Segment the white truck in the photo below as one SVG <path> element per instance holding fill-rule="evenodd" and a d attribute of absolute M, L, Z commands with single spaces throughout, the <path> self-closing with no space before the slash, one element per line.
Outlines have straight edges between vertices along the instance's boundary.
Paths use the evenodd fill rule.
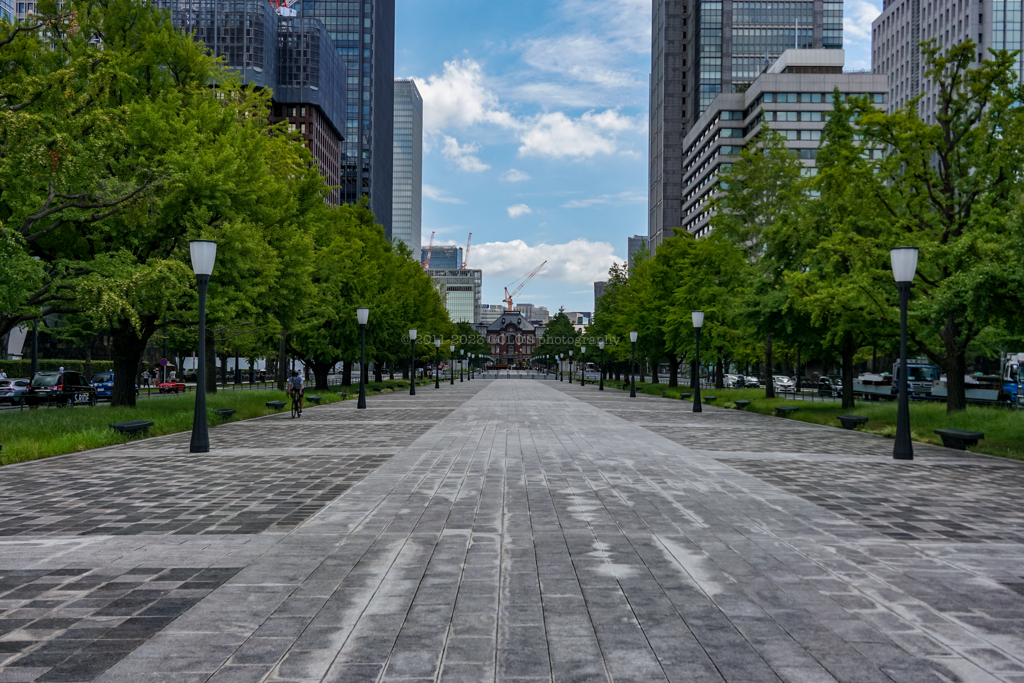
<path fill-rule="evenodd" d="M 980 373 L 965 376 L 965 392 L 967 401 L 971 403 L 994 404 L 1001 404 L 1013 407 L 1024 407 L 1024 392 L 1021 387 L 1024 382 L 1024 353 L 1006 353 L 1001 358 L 1001 371 L 999 375 L 984 375 Z M 948 378 L 942 375 L 933 385 L 932 394 L 937 400 L 948 400 Z"/>
<path fill-rule="evenodd" d="M 891 373 L 863 373 L 854 380 L 854 395 L 868 400 L 895 399 L 898 395 L 899 362 L 895 362 Z M 939 377 L 939 367 L 930 364 L 926 359 L 908 359 L 908 382 L 909 398 L 914 399 L 926 399 L 931 397 L 934 383 Z"/>

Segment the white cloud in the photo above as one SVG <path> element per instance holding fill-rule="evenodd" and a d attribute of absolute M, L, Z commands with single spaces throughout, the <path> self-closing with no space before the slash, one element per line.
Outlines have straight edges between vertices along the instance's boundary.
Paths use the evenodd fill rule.
<path fill-rule="evenodd" d="M 844 4 L 844 17 L 843 21 L 844 37 L 856 41 L 871 41 L 871 24 L 881 13 L 878 7 L 866 0 L 847 0 Z"/>
<path fill-rule="evenodd" d="M 514 183 L 526 181 L 531 178 L 527 173 L 513 168 L 501 175 L 501 180 Z"/>
<path fill-rule="evenodd" d="M 585 199 L 572 200 L 562 205 L 563 208 L 588 208 L 597 205 L 620 205 L 634 203 L 640 203 L 648 201 L 646 195 L 638 191 L 626 191 L 621 193 L 613 195 L 607 194 Z"/>
<path fill-rule="evenodd" d="M 532 209 L 527 204 L 518 204 L 507 207 L 507 211 L 510 218 L 517 218 L 523 215 L 533 213 Z"/>
<path fill-rule="evenodd" d="M 455 138 L 448 136 L 443 136 L 444 140 L 444 145 L 442 151 L 444 158 L 455 163 L 460 170 L 467 172 L 481 172 L 491 168 L 490 165 L 486 164 L 475 155 L 481 148 L 475 143 L 468 143 L 461 146 Z"/>
<path fill-rule="evenodd" d="M 633 88 L 648 81 L 645 76 L 642 80 L 635 70 L 618 68 L 615 62 L 620 61 L 622 50 L 612 49 L 607 40 L 589 34 L 570 35 L 534 39 L 523 44 L 523 58 L 526 63 L 539 71 L 560 75 L 572 81 L 596 86 L 607 89 Z"/>
<path fill-rule="evenodd" d="M 600 113 L 588 112 L 577 119 L 573 119 L 560 112 L 541 114 L 532 120 L 529 127 L 520 137 L 521 145 L 518 151 L 521 156 L 539 155 L 560 158 L 566 157 L 585 158 L 600 154 L 611 154 L 617 151 L 618 143 L 615 134 L 620 132 L 642 130 L 643 123 L 640 119 L 622 116 L 618 111 L 610 109 Z"/>
<path fill-rule="evenodd" d="M 455 197 L 450 196 L 447 192 L 428 184 L 422 184 L 422 192 L 423 196 L 438 202 L 454 204 L 464 204 L 465 202 Z"/>
<path fill-rule="evenodd" d="M 501 109 L 497 95 L 484 84 L 484 76 L 481 64 L 471 59 L 445 62 L 443 73 L 433 75 L 426 79 L 417 79 L 417 85 L 424 100 L 424 132 L 428 135 L 442 130 L 459 129 L 482 123 L 488 123 L 504 127 L 515 127 L 511 115 Z"/>
<path fill-rule="evenodd" d="M 521 240 L 506 242 L 492 242 L 473 247 L 474 268 L 482 268 L 489 278 L 495 278 L 499 281 L 513 281 L 528 273 L 546 260 L 546 264 L 537 277 L 541 279 L 577 284 L 591 284 L 595 281 L 605 279 L 612 264 L 623 260 L 616 256 L 613 245 L 605 242 L 592 242 L 582 237 L 567 243 L 550 245 L 544 243 L 530 246 Z M 522 294 L 527 299 L 540 297 L 529 292 L 529 284 Z"/>
<path fill-rule="evenodd" d="M 649 0 L 566 0 L 562 5 L 562 12 L 576 24 L 590 19 L 601 33 L 609 35 L 621 48 L 637 54 L 649 53 L 651 45 L 652 5 Z"/>

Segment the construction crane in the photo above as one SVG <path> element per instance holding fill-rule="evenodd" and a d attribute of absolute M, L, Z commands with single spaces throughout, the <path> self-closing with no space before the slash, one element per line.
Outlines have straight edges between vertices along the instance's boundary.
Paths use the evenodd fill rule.
<path fill-rule="evenodd" d="M 463 260 L 461 265 L 462 269 L 466 269 L 467 267 L 471 241 L 472 233 L 470 232 L 468 236 Z"/>
<path fill-rule="evenodd" d="M 296 3 L 297 0 L 270 0 L 271 5 L 279 16 L 288 17 L 293 17 L 297 16 L 297 11 L 291 7 Z"/>
<path fill-rule="evenodd" d="M 435 231 L 432 231 L 427 251 L 427 255 L 426 260 L 423 265 L 424 269 L 429 269 L 432 252 L 432 248 L 434 239 Z"/>
<path fill-rule="evenodd" d="M 545 261 L 537 267 L 522 279 L 522 282 L 510 293 L 507 285 L 505 288 L 505 297 L 503 300 L 508 306 L 508 311 L 513 311 L 513 299 L 534 276 L 546 265 L 547 261 Z M 516 281 L 513 281 L 509 286 L 514 285 Z"/>

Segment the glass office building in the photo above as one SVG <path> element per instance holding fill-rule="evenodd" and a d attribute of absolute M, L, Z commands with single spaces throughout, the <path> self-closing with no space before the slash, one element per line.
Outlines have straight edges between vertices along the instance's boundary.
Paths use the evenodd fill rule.
<path fill-rule="evenodd" d="M 392 240 L 403 242 L 418 259 L 421 253 L 422 175 L 423 100 L 413 80 L 395 80 L 393 164 Z"/>
<path fill-rule="evenodd" d="M 301 0 L 292 6 L 303 16 L 316 17 L 323 22 L 337 50 L 347 65 L 347 104 L 343 145 L 341 157 L 342 200 L 351 203 L 368 197 L 377 222 L 382 225 L 388 239 L 392 239 L 392 211 L 394 95 L 394 40 L 395 0 L 371 0 L 355 2 L 348 0 Z"/>
<path fill-rule="evenodd" d="M 472 324 L 480 322 L 482 300 L 482 270 L 476 269 L 436 269 L 432 267 L 427 271 L 444 298 L 445 304 L 452 322 L 466 322 Z"/>
<path fill-rule="evenodd" d="M 650 79 L 648 248 L 652 251 L 682 223 L 682 140 L 719 94 L 744 92 L 762 72 L 788 49 L 842 49 L 842 2 L 829 0 L 783 1 L 714 0 L 653 0 L 652 59 Z"/>
<path fill-rule="evenodd" d="M 0 0 L 0 20 L 12 22 L 14 17 L 14 4 L 12 0 Z"/>

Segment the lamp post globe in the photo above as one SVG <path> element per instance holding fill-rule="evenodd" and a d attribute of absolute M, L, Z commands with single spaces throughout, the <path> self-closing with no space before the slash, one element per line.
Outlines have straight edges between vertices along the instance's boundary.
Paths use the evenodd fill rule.
<path fill-rule="evenodd" d="M 896 247 L 890 253 L 892 270 L 899 294 L 900 318 L 900 361 L 898 381 L 898 408 L 896 432 L 893 455 L 894 459 L 913 460 L 913 450 L 910 430 L 907 357 L 907 320 L 910 288 L 915 275 L 920 251 L 915 247 Z"/>
<path fill-rule="evenodd" d="M 603 353 L 605 346 L 605 341 L 600 339 L 598 343 L 600 352 L 600 375 L 599 390 L 603 391 L 604 387 L 604 362 Z"/>
<path fill-rule="evenodd" d="M 198 329 L 197 386 L 195 408 L 190 446 L 190 453 L 206 453 L 210 450 L 207 419 L 206 396 L 206 306 L 209 281 L 216 261 L 217 242 L 210 240 L 192 240 L 189 245 L 191 261 L 197 284 L 199 296 Z"/>
<path fill-rule="evenodd" d="M 417 329 L 411 328 L 409 331 L 409 336 L 411 347 L 410 372 L 410 395 L 415 395 L 415 345 L 417 337 Z"/>
<path fill-rule="evenodd" d="M 636 397 L 635 376 L 635 365 L 636 345 L 638 337 L 638 332 L 634 330 L 629 333 L 632 348 L 632 352 L 630 370 L 630 380 L 631 384 L 630 397 L 634 398 Z"/>
<path fill-rule="evenodd" d="M 358 323 L 360 330 L 360 368 L 359 389 L 357 409 L 365 409 L 366 405 L 365 384 L 366 384 L 365 359 L 365 333 L 368 320 L 369 309 L 365 307 L 360 307 L 356 309 Z"/>
<path fill-rule="evenodd" d="M 694 383 L 694 399 L 693 412 L 702 412 L 700 392 L 700 333 L 704 318 L 704 311 L 693 311 L 691 314 L 691 320 L 695 330 L 696 342 L 696 360 L 697 376 Z"/>
<path fill-rule="evenodd" d="M 434 340 L 436 350 L 435 371 L 435 389 L 439 389 L 439 375 L 440 353 L 441 340 L 439 337 Z"/>
<path fill-rule="evenodd" d="M 454 356 L 455 348 L 454 344 L 449 345 L 450 357 L 449 366 L 450 386 L 454 386 Z"/>

